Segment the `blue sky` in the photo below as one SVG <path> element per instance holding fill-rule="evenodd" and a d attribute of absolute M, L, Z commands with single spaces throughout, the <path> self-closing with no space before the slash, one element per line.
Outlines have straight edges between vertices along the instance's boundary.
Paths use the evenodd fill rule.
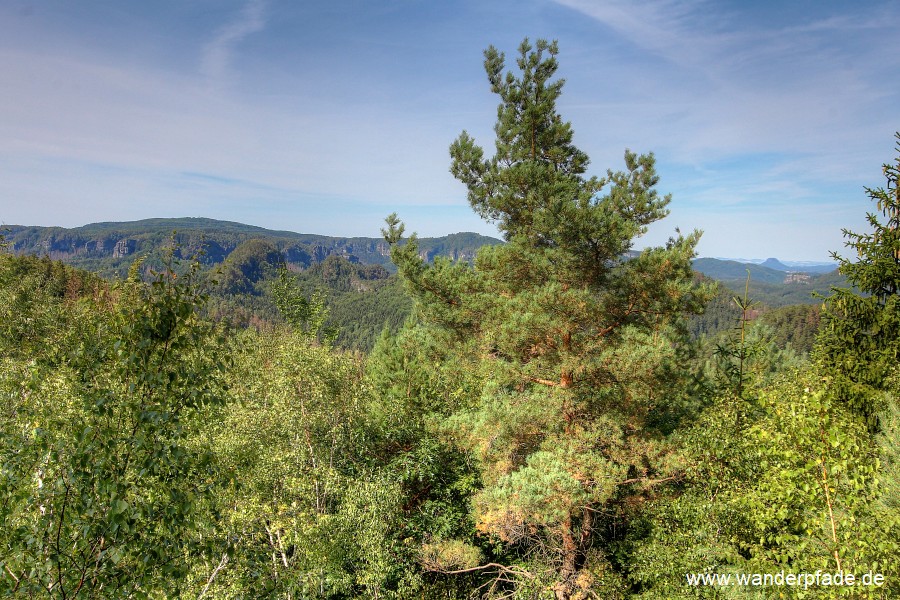
<path fill-rule="evenodd" d="M 496 230 L 470 212 L 463 186 L 449 175 L 448 146 L 465 128 L 489 151 L 497 101 L 489 91 L 482 67 L 482 50 L 492 43 L 512 58 L 523 37 L 559 40 L 561 74 L 567 81 L 558 109 L 574 127 L 576 143 L 592 157 L 591 174 L 621 168 L 624 148 L 657 154 L 661 193 L 672 193 L 671 214 L 636 245 L 662 244 L 676 228 L 705 230 L 699 250 L 702 256 L 827 260 L 829 251 L 842 249 L 841 227 L 865 231 L 864 213 L 872 208 L 862 187 L 884 185 L 881 164 L 895 159 L 893 134 L 900 124 L 900 2 L 781 1 L 736 2 L 544 0 L 490 1 L 384 1 L 192 0 L 142 2 L 126 0 L 6 0 L 0 8 L 0 223 L 67 226 L 165 216 L 203 216 L 307 233 L 377 236 L 384 215 L 396 211 L 420 235 L 440 235 L 464 230 L 496 235 Z"/>

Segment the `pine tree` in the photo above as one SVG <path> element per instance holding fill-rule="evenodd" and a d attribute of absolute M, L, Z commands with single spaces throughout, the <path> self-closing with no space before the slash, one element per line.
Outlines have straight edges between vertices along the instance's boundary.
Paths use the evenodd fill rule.
<path fill-rule="evenodd" d="M 872 233 L 857 233 L 844 229 L 845 245 L 857 252 L 857 261 L 831 253 L 840 263 L 839 272 L 845 276 L 852 287 L 836 289 L 826 303 L 823 315 L 824 325 L 818 344 L 820 358 L 827 373 L 833 377 L 832 386 L 836 394 L 864 416 L 870 418 L 878 411 L 880 394 L 885 382 L 900 362 L 900 189 L 897 184 L 900 173 L 900 132 L 896 133 L 898 156 L 894 164 L 882 165 L 888 183 L 885 188 L 865 189 L 884 218 L 884 222 L 874 213 L 867 213 L 867 220 L 872 229 Z"/>
<path fill-rule="evenodd" d="M 485 66 L 492 91 L 499 96 L 495 155 L 489 159 L 466 131 L 451 145 L 452 174 L 467 186 L 469 203 L 480 216 L 497 224 L 507 244 L 482 248 L 473 266 L 438 258 L 429 266 L 419 256 L 415 235 L 400 245 L 403 226 L 395 214 L 388 218 L 385 239 L 392 244 L 392 256 L 424 320 L 453 334 L 455 350 L 485 382 L 479 394 L 448 420 L 451 436 L 480 461 L 483 488 L 472 500 L 477 529 L 525 556 L 516 568 L 485 565 L 485 569 L 530 585 L 551 584 L 558 598 L 570 598 L 610 569 L 602 546 L 597 550 L 602 507 L 674 475 L 650 423 L 658 420 L 679 388 L 680 375 L 675 342 L 684 331 L 682 315 L 699 311 L 709 295 L 693 278 L 691 262 L 700 233 L 679 234 L 663 246 L 632 253 L 633 242 L 650 224 L 666 216 L 670 197 L 658 195 L 654 156 L 625 152 L 625 171 L 608 171 L 603 178 L 585 176 L 590 159 L 573 144 L 573 129 L 555 110 L 564 82 L 556 78 L 558 44 L 539 40 L 534 47 L 526 39 L 519 48 L 518 75 L 506 71 L 504 55 L 491 46 L 485 53 Z"/>

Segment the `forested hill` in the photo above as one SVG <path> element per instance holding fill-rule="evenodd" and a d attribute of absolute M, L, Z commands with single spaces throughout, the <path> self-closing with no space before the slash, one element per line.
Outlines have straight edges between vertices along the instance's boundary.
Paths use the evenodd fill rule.
<path fill-rule="evenodd" d="M 821 298 L 831 294 L 833 288 L 848 287 L 848 281 L 835 270 L 827 273 L 807 272 L 799 268 L 791 271 L 783 271 L 763 265 L 711 258 L 701 258 L 693 261 L 694 270 L 708 277 L 718 280 L 734 293 L 743 294 L 748 275 L 750 279 L 749 297 L 772 308 L 798 304 L 820 304 Z"/>
<path fill-rule="evenodd" d="M 14 253 L 49 257 L 79 267 L 109 275 L 113 271 L 125 271 L 137 254 L 152 257 L 171 246 L 173 233 L 178 246 L 177 255 L 184 257 L 194 256 L 202 249 L 201 262 L 210 265 L 223 262 L 241 243 L 251 239 L 266 239 L 282 253 L 287 262 L 306 268 L 334 254 L 362 264 L 381 265 L 394 272 L 388 245 L 382 238 L 366 237 L 339 237 L 268 229 L 236 222 L 196 217 L 158 218 L 127 222 L 101 222 L 74 228 L 4 225 L 0 231 Z M 752 284 L 780 284 L 795 281 L 815 283 L 817 274 L 809 272 L 811 279 L 768 266 L 711 258 L 701 258 L 694 261 L 695 270 L 723 282 L 744 281 L 749 269 Z M 481 246 L 502 243 L 499 239 L 468 232 L 463 232 L 436 238 L 423 238 L 418 241 L 420 256 L 429 261 L 438 256 L 471 261 Z"/>
<path fill-rule="evenodd" d="M 694 269 L 714 279 L 725 281 L 735 280 L 744 281 L 749 273 L 752 281 L 760 283 L 782 283 L 785 278 L 785 272 L 761 265 L 736 261 L 711 258 L 700 258 L 693 261 Z"/>
<path fill-rule="evenodd" d="M 756 281 L 760 283 L 784 283 L 791 279 L 805 279 L 797 275 L 817 276 L 833 274 L 837 269 L 836 265 L 828 268 L 824 265 L 816 265 L 808 267 L 789 267 L 781 263 L 776 259 L 769 259 L 762 264 L 758 264 L 734 260 L 711 258 L 700 258 L 693 261 L 693 266 L 695 270 L 720 281 L 728 281 L 735 280 L 744 281 L 749 273 L 752 281 Z"/>
<path fill-rule="evenodd" d="M 203 218 L 158 219 L 97 223 L 78 228 L 5 226 L 2 234 L 15 254 L 49 257 L 105 277 L 122 277 L 139 256 L 144 262 L 144 276 L 163 269 L 164 256 L 171 247 L 174 233 L 176 258 L 199 258 L 206 281 L 210 281 L 208 310 L 211 316 L 245 326 L 280 321 L 270 291 L 279 264 L 286 263 L 307 295 L 321 290 L 329 310 L 328 325 L 338 332 L 337 343 L 342 347 L 370 351 L 384 327 L 396 333 L 410 312 L 412 302 L 394 276 L 387 243 L 383 239 L 337 237 L 272 230 L 240 223 Z M 733 326 L 734 318 L 731 296 L 743 294 L 748 269 L 750 274 L 750 296 L 756 303 L 757 312 L 800 304 L 817 305 L 834 287 L 846 286 L 846 280 L 836 274 L 788 273 L 761 265 L 709 258 L 694 259 L 693 269 L 723 283 L 722 301 L 707 308 L 706 314 L 694 317 L 692 331 L 710 335 Z M 425 238 L 418 242 L 418 254 L 429 262 L 437 255 L 470 262 L 482 245 L 502 243 L 496 239 L 472 233 L 459 233 L 437 238 Z M 818 321 L 803 330 L 809 344 L 794 344 L 801 350 L 808 350 Z"/>
<path fill-rule="evenodd" d="M 48 256 L 78 267 L 108 275 L 125 272 L 137 254 L 147 256 L 150 262 L 172 243 L 174 231 L 178 257 L 196 256 L 202 249 L 201 261 L 208 265 L 222 263 L 242 242 L 259 237 L 270 242 L 283 254 L 287 262 L 304 269 L 333 255 L 345 257 L 352 262 L 381 265 L 393 271 L 388 246 L 381 238 L 355 237 L 337 237 L 272 230 L 240 223 L 204 218 L 160 218 L 128 222 L 108 222 L 91 224 L 76 228 L 46 227 L 11 225 L 3 226 L 3 234 L 14 253 Z M 436 256 L 446 256 L 456 260 L 472 260 L 480 246 L 501 243 L 496 239 L 474 233 L 458 233 L 436 238 L 425 238 L 418 240 L 421 256 L 430 261 Z"/>

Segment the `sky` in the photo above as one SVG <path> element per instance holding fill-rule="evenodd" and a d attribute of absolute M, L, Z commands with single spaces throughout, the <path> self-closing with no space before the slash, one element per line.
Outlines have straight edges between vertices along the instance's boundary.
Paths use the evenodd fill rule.
<path fill-rule="evenodd" d="M 483 68 L 483 50 L 492 44 L 505 53 L 511 67 L 523 37 L 559 40 L 559 76 L 567 80 L 556 108 L 574 129 L 574 142 L 592 158 L 588 175 L 624 168 L 624 150 L 655 153 L 661 194 L 671 194 L 670 215 L 654 225 L 635 247 L 663 244 L 676 231 L 704 230 L 698 250 L 701 256 L 827 261 L 831 251 L 843 251 L 842 229 L 866 231 L 865 212 L 875 210 L 864 189 L 886 185 L 880 165 L 897 159 L 894 135 L 900 125 L 900 1 L 863 1 L 512 0 L 506 1 L 364 0 L 41 0 L 0 2 L 0 224 L 76 227 L 87 223 L 161 217 L 202 216 L 303 233 L 377 237 L 385 215 L 396 211 L 410 230 L 429 237 L 467 230 L 497 236 L 494 225 L 479 219 L 467 204 L 465 187 L 450 175 L 448 146 L 465 129 L 492 155 L 497 99 L 490 91 Z"/>

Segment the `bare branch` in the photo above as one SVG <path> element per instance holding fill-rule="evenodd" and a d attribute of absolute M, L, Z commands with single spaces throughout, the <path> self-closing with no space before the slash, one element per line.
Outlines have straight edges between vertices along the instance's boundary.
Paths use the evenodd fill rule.
<path fill-rule="evenodd" d="M 223 553 L 222 557 L 217 567 L 213 571 L 210 576 L 205 586 L 198 597 L 198 600 L 200 600 L 205 596 L 219 571 L 228 563 L 229 559 L 227 553 Z"/>
<path fill-rule="evenodd" d="M 430 567 L 426 566 L 426 569 L 433 572 L 437 572 L 450 575 L 470 573 L 492 569 L 497 569 L 498 575 L 509 574 L 521 576 L 530 579 L 534 579 L 534 575 L 530 572 L 503 565 L 496 563 L 487 563 L 487 564 L 469 568 L 450 571 L 443 569 Z"/>

